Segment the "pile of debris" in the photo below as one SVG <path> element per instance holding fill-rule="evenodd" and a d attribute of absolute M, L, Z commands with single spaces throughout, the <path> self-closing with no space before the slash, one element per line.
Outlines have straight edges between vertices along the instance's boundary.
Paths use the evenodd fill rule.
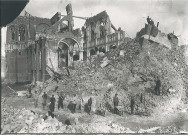
<path fill-rule="evenodd" d="M 65 75 L 58 83 L 52 82 L 43 89 L 50 97 L 53 93 L 56 98 L 59 92 L 63 92 L 66 96 L 68 104 L 71 99 L 72 94 L 76 92 L 78 99 L 78 104 L 80 104 L 81 98 L 92 96 L 97 99 L 98 97 L 102 97 L 102 102 L 101 100 L 97 100 L 97 102 L 101 102 L 96 104 L 95 108 L 101 107 L 101 105 L 110 111 L 109 106 L 113 107 L 113 96 L 118 93 L 120 101 L 121 106 L 123 106 L 125 112 L 130 112 L 130 97 L 133 96 L 137 107 L 136 113 L 145 112 L 148 116 L 156 106 L 161 105 L 160 103 L 165 101 L 160 99 L 160 97 L 155 96 L 154 92 L 157 77 L 160 78 L 161 84 L 161 95 L 167 95 L 172 94 L 183 93 L 184 89 L 182 86 L 184 83 L 181 79 L 181 74 L 177 72 L 173 65 L 169 59 L 168 50 L 162 46 L 158 45 L 148 42 L 148 44 L 143 47 L 137 42 L 135 40 L 131 40 L 125 44 L 120 45 L 120 46 L 113 50 L 111 50 L 104 55 L 91 56 L 89 60 L 84 62 L 77 62 L 74 66 L 74 68 L 69 68 L 70 76 Z M 144 103 L 141 103 L 139 98 L 142 95 Z M 183 97 L 183 94 L 178 95 Z M 57 91 L 54 90 L 58 87 Z M 169 91 L 173 89 L 173 92 Z"/>

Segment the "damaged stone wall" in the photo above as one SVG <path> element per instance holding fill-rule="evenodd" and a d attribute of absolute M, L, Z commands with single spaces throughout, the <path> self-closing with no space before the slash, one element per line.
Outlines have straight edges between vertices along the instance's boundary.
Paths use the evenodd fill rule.
<path fill-rule="evenodd" d="M 47 40 L 46 45 L 46 63 L 49 67 L 54 68 L 55 71 L 57 71 L 58 67 L 58 55 L 56 47 L 57 49 L 57 42 L 52 40 L 51 41 Z"/>
<path fill-rule="evenodd" d="M 31 64 L 31 57 L 32 59 L 31 52 L 32 52 L 30 46 L 34 46 L 35 36 L 35 32 L 38 31 L 42 31 L 50 26 L 50 22 L 49 19 L 44 18 L 40 18 L 32 16 L 28 17 L 24 16 L 18 16 L 14 21 L 7 25 L 6 40 L 6 44 L 5 48 L 6 54 L 6 59 L 8 71 L 7 72 L 7 76 L 6 80 L 9 82 L 21 82 L 32 81 L 32 74 L 33 70 Z"/>

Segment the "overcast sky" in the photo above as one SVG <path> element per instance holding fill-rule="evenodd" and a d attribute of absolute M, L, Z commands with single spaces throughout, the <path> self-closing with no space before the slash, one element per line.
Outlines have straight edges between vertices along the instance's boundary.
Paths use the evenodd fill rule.
<path fill-rule="evenodd" d="M 63 14 L 67 14 L 65 8 L 68 3 L 72 3 L 73 15 L 77 16 L 86 17 L 90 17 L 95 15 L 105 10 L 106 10 L 112 22 L 116 28 L 120 27 L 127 32 L 130 37 L 135 37 L 136 33 L 143 27 L 146 22 L 146 17 L 149 15 L 155 21 L 155 25 L 159 20 L 159 28 L 166 33 L 172 32 L 174 31 L 177 36 L 181 36 L 181 40 L 188 36 L 188 0 L 31 0 L 26 7 L 25 10 L 31 14 L 31 15 L 36 16 L 50 18 L 58 11 Z M 78 28 L 84 25 L 84 20 L 74 18 L 75 28 Z M 188 37 L 187 41 L 188 43 Z"/>
<path fill-rule="evenodd" d="M 106 10 L 110 17 L 111 21 L 116 28 L 121 27 L 129 36 L 134 38 L 139 30 L 144 26 L 146 22 L 146 18 L 148 15 L 154 20 L 155 24 L 159 21 L 159 29 L 166 33 L 174 32 L 180 39 L 180 44 L 188 44 L 188 0 L 30 0 L 30 1 L 25 8 L 22 13 L 26 11 L 32 15 L 35 16 L 47 18 L 51 18 L 56 12 L 61 12 L 62 14 L 66 14 L 66 8 L 65 10 L 66 5 L 70 3 L 72 4 L 73 14 L 74 16 L 89 17 L 93 16 L 105 10 Z M 85 21 L 81 19 L 74 18 L 74 28 L 81 28 Z"/>

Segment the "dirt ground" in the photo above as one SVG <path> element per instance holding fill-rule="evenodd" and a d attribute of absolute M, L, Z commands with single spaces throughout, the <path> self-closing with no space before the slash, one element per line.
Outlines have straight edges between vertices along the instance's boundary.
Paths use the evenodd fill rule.
<path fill-rule="evenodd" d="M 55 114 L 58 120 L 64 124 L 64 123 L 66 119 L 73 120 L 73 122 L 75 118 L 79 118 L 78 119 L 79 124 L 83 125 L 87 123 L 88 124 L 94 124 L 111 123 L 115 123 L 127 129 L 130 129 L 126 132 L 140 133 L 145 132 L 154 132 L 151 130 L 157 130 L 158 128 L 167 127 L 172 125 L 176 125 L 178 128 L 182 128 L 184 126 L 188 124 L 188 121 L 187 110 L 184 109 L 184 113 L 182 110 L 178 112 L 171 112 L 172 110 L 167 110 L 165 114 L 164 114 L 160 116 L 156 116 L 154 112 L 152 116 L 147 116 L 131 115 L 126 113 L 125 112 L 123 116 L 121 116 L 107 112 L 106 117 L 95 114 L 92 114 L 82 113 L 78 111 L 74 114 L 71 113 L 68 109 L 58 110 L 56 105 Z M 2 89 L 2 96 L 7 98 L 5 100 L 6 106 L 11 106 L 18 109 L 22 109 L 24 108 L 28 110 L 31 110 L 41 115 L 45 115 L 47 113 L 47 109 L 42 109 L 40 105 L 39 105 L 38 109 L 34 107 L 34 99 L 32 98 L 13 96 L 7 95 L 7 93 L 12 93 L 6 89 Z M 177 118 L 180 117 L 180 116 L 180 114 L 183 119 L 183 120 Z M 171 106 L 175 106 L 175 104 L 171 104 L 170 108 Z M 156 109 L 160 110 L 160 107 Z M 168 114 L 167 111 L 169 112 Z"/>

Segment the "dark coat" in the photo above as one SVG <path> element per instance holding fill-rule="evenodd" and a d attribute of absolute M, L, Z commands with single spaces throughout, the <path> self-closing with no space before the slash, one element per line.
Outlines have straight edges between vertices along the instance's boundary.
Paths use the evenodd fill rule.
<path fill-rule="evenodd" d="M 91 105 L 92 103 L 92 99 L 91 97 L 88 101 L 88 105 Z"/>
<path fill-rule="evenodd" d="M 51 97 L 50 100 L 51 103 L 54 104 L 55 104 L 56 100 L 55 97 Z"/>
<path fill-rule="evenodd" d="M 58 102 L 61 103 L 62 103 L 65 98 L 66 97 L 60 96 L 59 97 Z"/>
<path fill-rule="evenodd" d="M 45 101 L 47 98 L 47 94 L 43 94 L 42 97 Z"/>
<path fill-rule="evenodd" d="M 161 81 L 159 80 L 157 80 L 156 85 L 156 87 L 160 87 L 161 85 Z"/>
<path fill-rule="evenodd" d="M 113 100 L 114 104 L 114 106 L 118 106 L 119 100 L 117 96 L 115 96 Z"/>

